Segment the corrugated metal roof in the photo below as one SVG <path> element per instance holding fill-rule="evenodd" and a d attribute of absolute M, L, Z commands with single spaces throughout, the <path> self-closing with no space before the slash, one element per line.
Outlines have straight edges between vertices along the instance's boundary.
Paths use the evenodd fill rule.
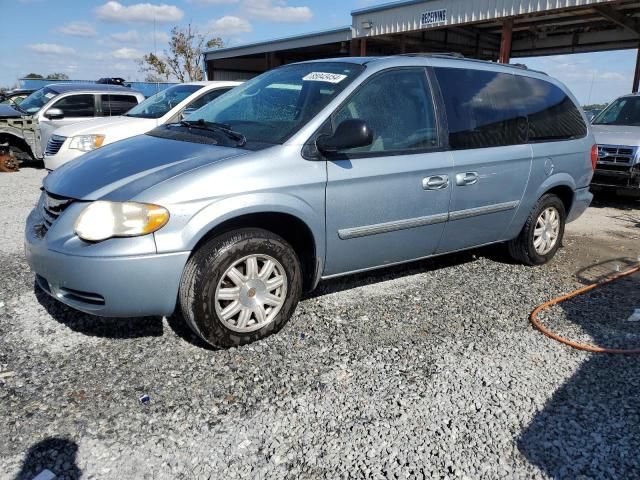
<path fill-rule="evenodd" d="M 214 60 L 218 58 L 225 58 L 274 51 L 280 49 L 302 48 L 308 46 L 318 45 L 340 41 L 347 41 L 351 39 L 351 26 L 346 26 L 339 28 L 314 32 L 306 34 L 283 37 L 242 45 L 230 47 L 209 49 L 204 51 L 205 58 L 208 60 Z"/>
<path fill-rule="evenodd" d="M 617 0 L 458 0 L 439 0 L 419 1 L 411 0 L 391 3 L 352 12 L 354 37 L 365 37 L 429 29 L 439 27 L 489 21 L 506 17 L 545 13 L 563 9 L 582 8 L 590 5 L 615 4 Z M 445 20 L 428 26 L 422 25 L 422 13 L 446 9 Z M 371 26 L 366 29 L 363 23 Z"/>

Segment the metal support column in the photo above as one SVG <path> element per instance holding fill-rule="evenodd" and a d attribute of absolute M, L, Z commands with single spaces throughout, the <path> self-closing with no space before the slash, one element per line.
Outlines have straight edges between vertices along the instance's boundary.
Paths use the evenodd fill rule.
<path fill-rule="evenodd" d="M 632 93 L 636 93 L 639 91 L 640 81 L 640 44 L 638 47 L 636 62 L 634 78 L 632 88 Z"/>
<path fill-rule="evenodd" d="M 513 18 L 508 18 L 503 21 L 499 57 L 498 62 L 508 64 L 510 60 L 512 43 L 512 38 Z"/>
<path fill-rule="evenodd" d="M 367 55 L 366 50 L 367 50 L 366 46 L 367 40 L 366 38 L 361 38 L 360 41 L 360 55 L 361 57 L 365 57 Z"/>

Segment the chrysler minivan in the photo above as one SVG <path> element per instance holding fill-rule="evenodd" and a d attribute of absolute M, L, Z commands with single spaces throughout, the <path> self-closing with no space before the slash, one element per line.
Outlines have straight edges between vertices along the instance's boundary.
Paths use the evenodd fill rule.
<path fill-rule="evenodd" d="M 405 55 L 389 57 L 343 58 L 286 65 L 267 72 L 234 89 L 182 120 L 90 152 L 52 172 L 44 179 L 43 192 L 26 225 L 26 254 L 40 288 L 60 301 L 81 311 L 104 316 L 171 315 L 177 308 L 194 331 L 209 344 L 220 347 L 238 346 L 278 331 L 292 315 L 303 291 L 313 289 L 321 280 L 504 241 L 514 259 L 535 266 L 550 261 L 561 244 L 565 225 L 582 214 L 593 198 L 588 189 L 597 154 L 592 134 L 574 98 L 561 83 L 542 73 L 506 65 L 435 55 Z"/>

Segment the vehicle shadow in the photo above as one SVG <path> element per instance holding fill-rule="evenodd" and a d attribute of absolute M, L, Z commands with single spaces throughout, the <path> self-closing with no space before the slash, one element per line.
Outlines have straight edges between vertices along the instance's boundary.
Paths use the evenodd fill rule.
<path fill-rule="evenodd" d="M 78 449 L 78 445 L 73 441 L 68 439 L 57 437 L 49 437 L 31 446 L 25 455 L 20 471 L 12 480 L 31 480 L 37 475 L 45 470 L 49 470 L 59 478 L 74 480 L 81 478 L 82 472 L 76 464 L 76 457 Z"/>
<path fill-rule="evenodd" d="M 640 210 L 640 198 L 620 196 L 614 193 L 605 191 L 596 191 L 592 192 L 594 196 L 589 208 L 613 208 L 621 210 Z"/>
<path fill-rule="evenodd" d="M 172 316 L 166 317 L 168 325 L 177 336 L 183 340 L 197 347 L 213 351 L 220 350 L 208 344 L 201 339 L 193 332 L 184 319 L 180 311 L 180 307 L 178 305 Z"/>
<path fill-rule="evenodd" d="M 518 449 L 530 462 L 538 467 L 548 476 L 555 479 L 597 478 L 620 479 L 640 478 L 640 373 L 640 357 L 636 355 L 614 355 L 593 353 L 588 356 L 569 380 L 563 384 L 523 431 L 517 440 Z M 559 304 L 548 318 L 559 315 L 562 320 L 560 324 L 552 324 L 562 333 L 573 332 L 572 339 L 587 333 L 591 343 L 604 347 L 625 348 L 640 348 L 640 323 L 626 320 L 635 309 L 640 307 L 640 273 L 598 288 L 582 296 L 575 297 Z M 557 343 L 553 348 L 562 349 L 570 348 Z"/>
<path fill-rule="evenodd" d="M 161 317 L 114 318 L 89 315 L 69 307 L 54 299 L 44 292 L 34 282 L 34 293 L 38 302 L 42 305 L 52 318 L 72 330 L 86 335 L 106 338 L 123 339 L 146 337 L 158 337 L 163 335 L 163 322 Z"/>
<path fill-rule="evenodd" d="M 498 255 L 499 247 L 485 247 L 477 249 L 454 253 L 379 269 L 332 279 L 322 280 L 315 290 L 304 294 L 302 300 L 311 299 L 329 294 L 384 282 L 391 280 L 437 270 L 474 261 L 481 256 Z"/>

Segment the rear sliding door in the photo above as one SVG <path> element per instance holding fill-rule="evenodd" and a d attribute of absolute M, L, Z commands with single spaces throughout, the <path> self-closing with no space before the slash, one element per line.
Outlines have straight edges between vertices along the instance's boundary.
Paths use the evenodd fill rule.
<path fill-rule="evenodd" d="M 527 143 L 527 118 L 518 99 L 519 86 L 515 75 L 488 70 L 477 70 L 465 68 L 434 68 L 444 102 L 449 143 L 453 160 L 453 174 L 451 180 L 451 200 L 449 217 L 438 252 L 453 251 L 497 241 L 502 239 L 522 200 L 530 174 L 531 162 L 531 148 Z"/>

